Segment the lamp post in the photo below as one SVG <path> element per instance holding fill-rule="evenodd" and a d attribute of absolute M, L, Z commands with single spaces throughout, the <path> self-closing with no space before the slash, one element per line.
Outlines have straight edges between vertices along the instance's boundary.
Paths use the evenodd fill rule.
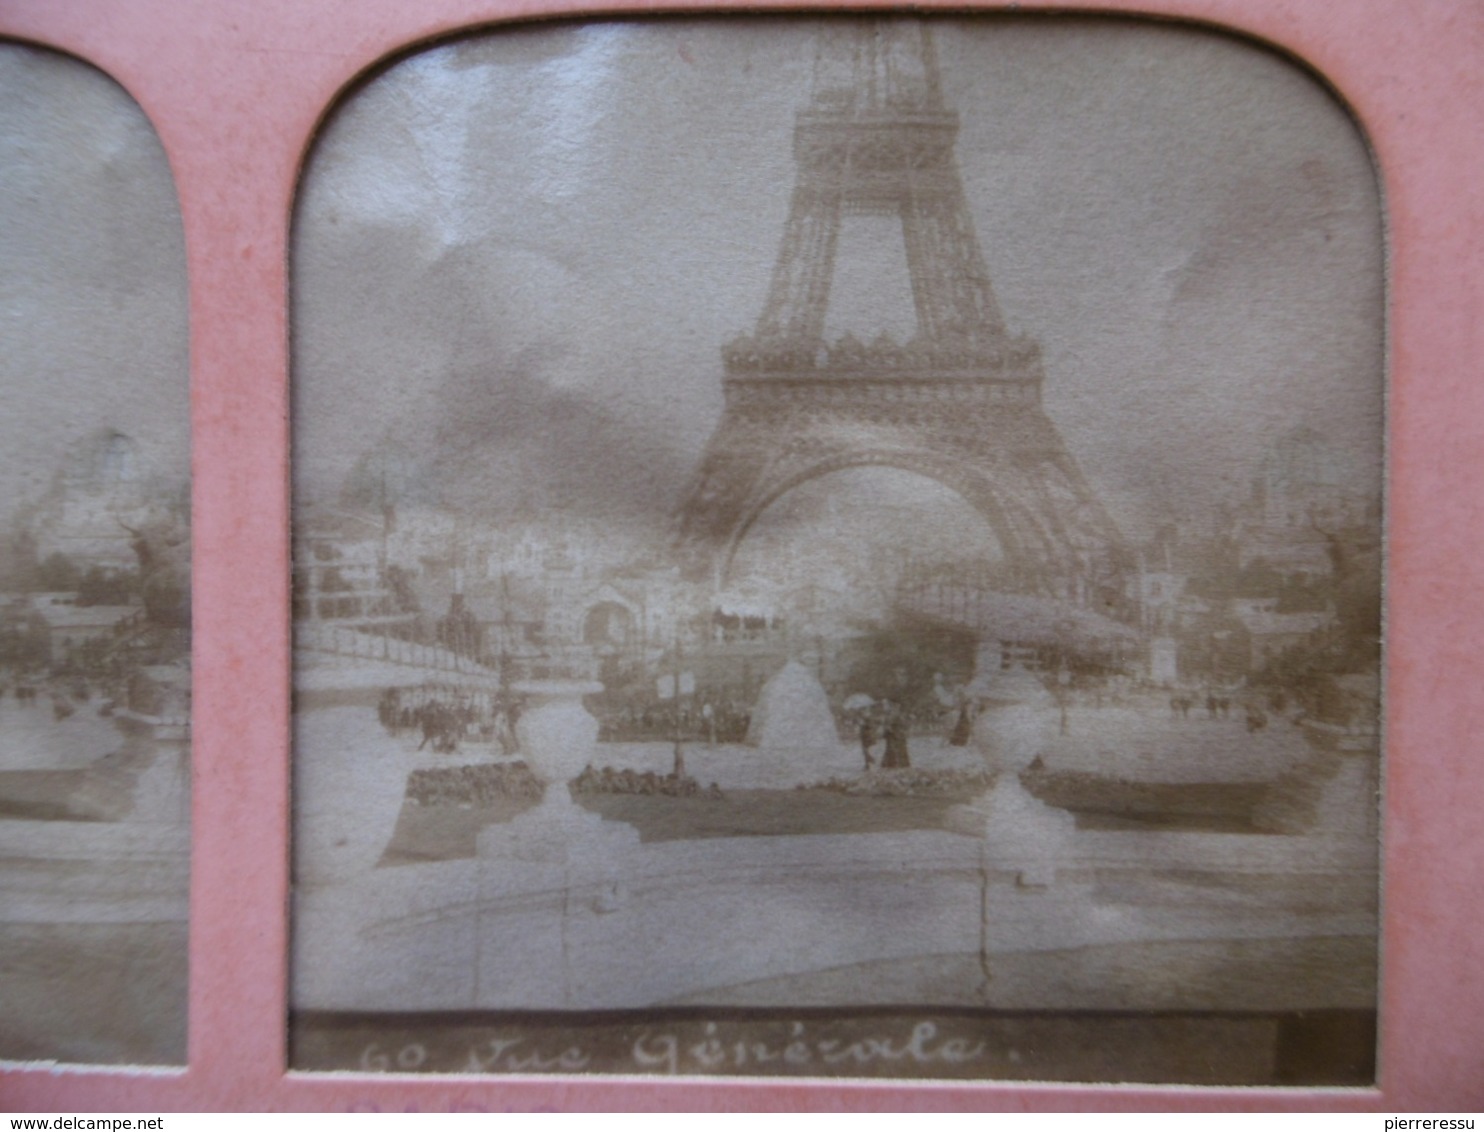
<path fill-rule="evenodd" d="M 678 782 L 684 778 L 686 773 L 682 741 L 681 707 L 680 702 L 681 690 L 682 648 L 677 625 L 674 647 L 672 654 L 673 664 L 672 678 L 674 727 L 673 732 L 673 754 L 672 777 Z"/>
<path fill-rule="evenodd" d="M 1058 669 L 1054 696 L 1059 710 L 1059 734 L 1066 735 L 1069 729 L 1068 709 L 1071 692 L 1071 674 L 1069 664 L 1073 626 L 1070 620 L 1061 620 L 1054 627 L 1058 657 Z"/>

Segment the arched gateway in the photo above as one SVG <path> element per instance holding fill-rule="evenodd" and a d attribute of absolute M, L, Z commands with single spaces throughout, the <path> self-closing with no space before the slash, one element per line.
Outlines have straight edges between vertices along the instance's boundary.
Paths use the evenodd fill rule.
<path fill-rule="evenodd" d="M 689 577 L 722 576 L 743 536 L 769 503 L 808 479 L 850 467 L 879 464 L 926 475 L 957 491 L 993 526 L 1019 588 L 1068 597 L 1110 582 L 1122 558 L 1120 536 L 1041 406 L 1043 371 L 1038 343 L 1008 334 L 991 288 L 953 153 L 959 117 L 944 105 L 931 32 L 913 21 L 862 23 L 842 54 L 818 56 L 811 102 L 798 116 L 793 139 L 798 178 L 767 302 L 755 330 L 724 347 L 724 411 L 677 517 L 676 547 Z M 900 344 L 883 334 L 866 344 L 849 335 L 830 343 L 823 334 L 843 217 L 851 213 L 899 217 L 917 323 L 914 339 Z"/>

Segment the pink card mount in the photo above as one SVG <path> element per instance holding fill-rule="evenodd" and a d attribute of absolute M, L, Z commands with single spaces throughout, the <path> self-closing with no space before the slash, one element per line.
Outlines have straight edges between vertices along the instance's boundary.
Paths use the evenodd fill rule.
<path fill-rule="evenodd" d="M 1375 1088 L 1071 1085 L 985 1081 L 857 1081 L 319 1072 L 289 1069 L 291 692 L 289 253 L 297 188 L 318 130 L 344 94 L 387 59 L 460 32 L 562 17 L 735 14 L 735 9 L 700 3 L 608 10 L 585 5 L 444 0 L 415 6 L 383 0 L 347 10 L 266 1 L 251 8 L 164 0 L 60 5 L 19 1 L 0 11 L 0 36 L 66 52 L 99 67 L 132 94 L 158 131 L 176 181 L 185 228 L 190 296 L 194 597 L 193 780 L 188 1063 L 181 1071 L 15 1065 L 0 1077 L 4 1107 L 153 1111 L 237 1109 L 830 1109 L 1345 1110 L 1468 1109 L 1484 1103 L 1484 1004 L 1477 867 L 1484 845 L 1470 799 L 1484 795 L 1484 773 L 1470 751 L 1481 724 L 1478 594 L 1484 536 L 1472 499 L 1484 469 L 1484 393 L 1472 374 L 1484 291 L 1477 250 L 1484 235 L 1484 149 L 1478 145 L 1484 17 L 1462 1 L 1409 10 L 1378 0 L 1338 6 L 1315 0 L 1076 5 L 1075 13 L 1190 22 L 1264 43 L 1310 67 L 1350 110 L 1371 146 L 1381 186 L 1386 228 L 1386 456 L 1385 757 L 1378 1076 Z M 952 14 L 1026 14 L 1017 6 L 972 4 Z M 1036 14 L 1073 13 L 1050 4 Z"/>

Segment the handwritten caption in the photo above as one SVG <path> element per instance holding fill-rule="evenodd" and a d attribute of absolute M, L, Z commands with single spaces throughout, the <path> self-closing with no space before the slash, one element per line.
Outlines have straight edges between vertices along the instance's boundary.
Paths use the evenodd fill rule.
<path fill-rule="evenodd" d="M 413 1041 L 387 1048 L 374 1040 L 363 1047 L 357 1065 L 367 1072 L 414 1072 L 434 1070 L 483 1073 L 574 1073 L 588 1071 L 637 1072 L 680 1075 L 860 1070 L 892 1064 L 922 1068 L 962 1066 L 985 1056 L 985 1042 L 943 1035 L 935 1022 L 923 1020 L 904 1032 L 899 1027 L 845 1038 L 811 1031 L 807 1023 L 793 1020 L 779 1037 L 736 1036 L 714 1022 L 706 1022 L 698 1034 L 684 1035 L 677 1030 L 645 1029 L 625 1046 L 597 1056 L 580 1042 L 556 1041 L 526 1035 L 488 1038 L 464 1049 L 462 1064 L 434 1064 L 427 1044 Z"/>

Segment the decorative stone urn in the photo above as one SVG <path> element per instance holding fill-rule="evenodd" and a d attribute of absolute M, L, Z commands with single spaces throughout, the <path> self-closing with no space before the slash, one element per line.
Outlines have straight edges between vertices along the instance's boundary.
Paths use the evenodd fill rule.
<path fill-rule="evenodd" d="M 1035 675 L 1018 665 L 994 674 L 983 686 L 979 698 L 983 707 L 974 723 L 972 740 L 991 771 L 999 771 L 999 782 L 1012 781 L 1018 785 L 1018 776 L 1044 751 L 1058 731 L 1059 713 L 1055 698 Z"/>
<path fill-rule="evenodd" d="M 599 731 L 599 722 L 583 707 L 582 696 L 601 692 L 604 686 L 596 681 L 573 679 L 548 679 L 517 682 L 512 689 L 527 701 L 514 727 L 521 754 L 531 771 L 546 787 L 541 809 L 549 813 L 575 807 L 565 786 L 591 763 Z"/>
<path fill-rule="evenodd" d="M 522 758 L 545 788 L 542 802 L 508 823 L 489 826 L 478 837 L 480 856 L 565 862 L 575 856 L 598 855 L 614 841 L 638 844 L 638 831 L 624 823 L 610 822 L 574 803 L 567 785 L 593 761 L 600 724 L 583 706 L 582 697 L 603 691 L 603 684 L 589 679 L 555 679 L 519 681 L 511 689 L 524 697 L 526 702 L 515 728 Z"/>
<path fill-rule="evenodd" d="M 1059 731 L 1059 709 L 1054 697 L 1035 675 L 1018 666 L 994 673 L 979 685 L 978 698 L 983 706 L 973 728 L 972 741 L 990 770 L 996 774 L 994 785 L 981 799 L 953 810 L 949 818 L 954 829 L 984 837 L 991 855 L 1020 873 L 1023 883 L 1033 885 L 1049 884 L 1057 858 L 1075 830 L 1075 819 L 1067 811 L 1047 805 L 1027 792 L 1019 777 L 1049 746 Z"/>
<path fill-rule="evenodd" d="M 295 812 L 294 872 L 296 884 L 314 886 L 346 882 L 372 873 L 395 832 L 404 801 L 409 774 L 422 760 L 411 759 L 398 744 L 343 741 L 337 744 L 302 744 L 294 766 Z"/>

